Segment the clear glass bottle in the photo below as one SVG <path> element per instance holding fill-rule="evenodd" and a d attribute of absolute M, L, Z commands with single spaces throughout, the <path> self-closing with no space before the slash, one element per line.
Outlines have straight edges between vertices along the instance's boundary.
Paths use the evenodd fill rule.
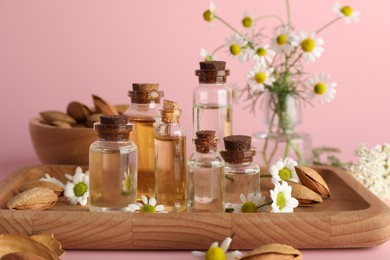
<path fill-rule="evenodd" d="M 156 184 L 156 199 L 159 204 L 163 204 L 168 212 L 179 212 L 186 209 L 186 185 L 187 181 L 186 164 L 186 137 L 185 132 L 179 122 L 181 111 L 175 102 L 167 100 L 164 100 L 163 108 L 160 112 L 160 123 L 156 126 L 154 141 L 155 139 L 156 163 L 155 174 Z"/>
<path fill-rule="evenodd" d="M 90 199 L 90 203 L 89 207 L 90 211 L 123 211 L 127 209 L 128 204 L 136 203 L 137 193 L 137 147 L 133 142 L 129 141 L 129 134 L 132 130 L 132 126 L 128 121 L 128 117 L 123 115 L 108 116 L 104 115 L 100 117 L 100 122 L 94 123 L 94 128 L 97 132 L 99 140 L 91 144 L 89 152 Z"/>
<path fill-rule="evenodd" d="M 225 172 L 225 207 L 233 207 L 242 204 L 240 197 L 241 192 L 247 197 L 249 193 L 255 194 L 260 193 L 260 169 L 258 165 L 252 161 L 257 151 L 251 147 L 251 137 L 243 135 L 233 135 L 224 138 L 225 150 L 220 152 L 222 157 L 226 161 Z"/>
<path fill-rule="evenodd" d="M 155 197 L 155 157 L 154 136 L 156 121 L 158 118 L 158 111 L 160 108 L 160 100 L 163 96 L 163 92 L 158 90 L 158 84 L 144 83 L 132 83 L 133 90 L 128 92 L 131 99 L 131 103 L 128 109 L 124 114 L 129 116 L 129 122 L 133 124 L 133 130 L 130 135 L 130 140 L 136 144 L 138 148 L 138 201 L 140 201 L 142 195 L 149 197 Z"/>
<path fill-rule="evenodd" d="M 223 61 L 205 61 L 200 63 L 200 70 L 196 70 L 196 74 L 199 78 L 199 85 L 193 90 L 193 134 L 201 130 L 212 130 L 216 132 L 216 136 L 220 141 L 224 136 L 228 136 L 232 134 L 232 92 L 226 83 L 226 78 L 229 74 L 229 70 L 225 70 L 226 63 Z"/>
<path fill-rule="evenodd" d="M 188 172 L 188 178 L 187 191 L 188 195 L 187 208 L 188 212 L 224 212 L 224 171 L 225 163 L 221 156 L 217 150 L 217 140 L 215 137 L 215 131 L 210 130 L 196 131 L 196 137 L 193 141 L 195 145 L 195 150 L 187 162 Z"/>

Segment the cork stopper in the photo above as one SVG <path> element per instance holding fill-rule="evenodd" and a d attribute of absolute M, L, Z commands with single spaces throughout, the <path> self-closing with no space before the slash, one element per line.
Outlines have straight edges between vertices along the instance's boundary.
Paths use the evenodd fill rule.
<path fill-rule="evenodd" d="M 195 70 L 195 75 L 199 77 L 199 83 L 213 84 L 214 83 L 226 83 L 226 78 L 230 73 L 230 71 L 225 69 L 226 63 L 227 62 L 221 61 L 204 61 L 199 63 L 200 65 L 200 70 Z"/>
<path fill-rule="evenodd" d="M 243 135 L 232 135 L 230 136 L 224 137 L 225 150 L 220 152 L 224 160 L 228 163 L 236 164 L 246 162 L 252 162 L 254 157 L 256 153 L 256 149 L 251 149 L 251 137 Z"/>
<path fill-rule="evenodd" d="M 129 140 L 129 135 L 133 128 L 133 126 L 128 121 L 128 116 L 124 115 L 100 115 L 100 122 L 96 122 L 94 125 L 94 130 L 97 131 L 98 136 L 99 140 L 112 141 L 125 141 Z"/>
<path fill-rule="evenodd" d="M 196 132 L 196 138 L 193 139 L 194 142 L 196 147 L 196 151 L 200 153 L 208 153 L 212 150 L 216 151 L 217 147 L 217 143 L 218 139 L 215 138 L 215 131 L 209 130 L 204 130 Z"/>
<path fill-rule="evenodd" d="M 164 92 L 162 91 L 158 91 L 158 88 L 159 84 L 153 83 L 133 83 L 132 86 L 133 90 L 128 92 L 128 94 L 131 99 L 132 103 L 145 104 L 153 102 L 158 103 L 160 103 L 160 98 L 164 96 Z"/>
<path fill-rule="evenodd" d="M 165 123 L 169 123 L 178 122 L 181 112 L 176 102 L 168 100 L 164 100 L 163 105 L 163 109 L 160 110 L 161 121 Z"/>

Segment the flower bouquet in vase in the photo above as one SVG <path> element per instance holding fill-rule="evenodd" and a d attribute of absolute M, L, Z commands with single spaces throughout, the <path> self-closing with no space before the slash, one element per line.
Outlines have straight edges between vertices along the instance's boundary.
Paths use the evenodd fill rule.
<path fill-rule="evenodd" d="M 310 135 L 296 132 L 295 127 L 302 122 L 302 107 L 305 102 L 311 104 L 312 98 L 318 98 L 321 104 L 332 100 L 336 92 L 336 83 L 330 81 L 330 75 L 322 73 L 310 74 L 304 71 L 304 65 L 314 62 L 322 56 L 324 41 L 318 35 L 332 24 L 340 20 L 344 20 L 348 23 L 358 21 L 361 14 L 347 5 L 343 6 L 336 2 L 333 7 L 336 17 L 317 30 L 308 34 L 303 31 L 299 31 L 292 25 L 289 1 L 286 0 L 287 17 L 285 22 L 279 15 L 266 15 L 255 18 L 245 13 L 242 20 L 243 32 L 240 32 L 217 14 L 215 6 L 212 1 L 209 9 L 203 13 L 203 18 L 208 22 L 212 23 L 216 20 L 221 22 L 232 30 L 232 34 L 226 38 L 225 43 L 209 53 L 205 49 L 201 49 L 201 56 L 206 60 L 215 60 L 215 53 L 223 49 L 227 50 L 230 56 L 241 62 L 249 62 L 254 66 L 247 74 L 247 82 L 244 88 L 239 90 L 240 95 L 249 103 L 248 107 L 254 112 L 260 107 L 262 119 L 266 131 L 253 133 L 253 136 L 261 141 L 259 152 L 262 165 L 268 167 L 280 158 L 292 157 L 302 164 L 312 164 L 312 155 Z M 272 35 L 268 37 L 260 30 L 256 30 L 256 24 L 265 19 L 275 19 L 278 23 L 272 31 Z"/>

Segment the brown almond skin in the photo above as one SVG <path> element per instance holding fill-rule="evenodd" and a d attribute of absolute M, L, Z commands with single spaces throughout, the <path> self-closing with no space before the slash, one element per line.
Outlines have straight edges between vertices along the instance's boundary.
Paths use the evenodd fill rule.
<path fill-rule="evenodd" d="M 31 182 L 21 185 L 19 188 L 19 192 L 23 192 L 29 189 L 39 187 L 45 187 L 50 189 L 58 196 L 62 196 L 64 191 L 64 189 L 60 186 L 54 183 L 47 181 L 33 181 L 35 182 Z"/>
<path fill-rule="evenodd" d="M 238 259 L 243 260 L 279 260 L 290 259 L 301 260 L 302 258 L 302 253 L 298 250 L 288 245 L 280 244 L 266 244 L 249 252 L 243 256 Z"/>
<path fill-rule="evenodd" d="M 308 206 L 312 204 L 319 203 L 323 201 L 321 196 L 315 192 L 303 185 L 295 182 L 287 181 L 288 183 L 292 188 L 292 197 L 296 198 L 299 202 L 299 206 Z"/>
<path fill-rule="evenodd" d="M 76 101 L 73 101 L 69 103 L 67 107 L 67 114 L 74 118 L 77 122 L 85 122 L 85 121 L 89 115 L 90 116 L 92 114 L 91 110 L 85 105 L 80 102 Z"/>
<path fill-rule="evenodd" d="M 330 191 L 328 186 L 323 178 L 313 169 L 309 167 L 305 166 L 295 166 L 296 171 L 299 178 L 303 185 L 304 185 L 315 192 L 319 194 L 321 197 L 326 198 L 330 198 Z"/>
<path fill-rule="evenodd" d="M 5 255 L 0 259 L 5 260 L 44 260 L 46 259 L 36 254 L 28 252 L 16 252 L 14 253 L 10 253 L 6 255 Z"/>
<path fill-rule="evenodd" d="M 47 124 L 51 124 L 54 121 L 62 121 L 67 123 L 73 126 L 74 124 L 75 126 L 76 122 L 72 117 L 65 113 L 60 111 L 50 110 L 48 111 L 44 111 L 40 112 L 41 117 L 42 117 Z"/>
<path fill-rule="evenodd" d="M 113 105 L 99 97 L 100 96 L 92 95 L 94 105 L 97 112 L 106 115 L 119 115 L 118 111 L 116 109 Z"/>
<path fill-rule="evenodd" d="M 10 209 L 16 209 L 20 210 L 24 209 L 39 210 L 43 210 L 48 209 L 54 206 L 58 199 L 57 195 L 49 188 L 41 187 L 35 187 L 37 188 L 32 188 L 20 193 L 8 201 L 7 206 Z"/>

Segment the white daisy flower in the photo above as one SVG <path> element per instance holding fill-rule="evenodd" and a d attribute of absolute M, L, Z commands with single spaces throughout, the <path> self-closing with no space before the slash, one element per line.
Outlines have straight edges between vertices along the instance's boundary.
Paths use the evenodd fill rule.
<path fill-rule="evenodd" d="M 355 23 L 359 22 L 360 16 L 360 12 L 358 11 L 353 10 L 351 6 L 345 5 L 347 6 L 342 6 L 337 2 L 336 2 L 333 7 L 333 11 L 337 14 L 338 17 L 342 17 L 348 23 L 355 22 Z"/>
<path fill-rule="evenodd" d="M 142 194 L 141 199 L 143 203 L 129 204 L 128 207 L 129 211 L 133 212 L 150 213 L 166 213 L 164 205 L 157 205 L 156 207 L 156 199 L 152 197 L 148 200 L 146 196 Z"/>
<path fill-rule="evenodd" d="M 200 52 L 200 56 L 206 61 L 213 61 L 217 60 L 217 57 L 216 56 L 209 53 L 208 52 L 206 49 L 202 48 L 201 48 Z"/>
<path fill-rule="evenodd" d="M 334 97 L 336 93 L 336 89 L 337 84 L 333 82 L 330 82 L 330 75 L 324 74 L 316 74 L 309 78 L 305 84 L 306 86 L 306 91 L 308 95 L 312 98 L 314 98 L 318 97 L 321 104 L 325 102 L 329 102 L 334 99 Z"/>
<path fill-rule="evenodd" d="M 278 182 L 274 182 L 275 187 L 274 190 L 270 190 L 270 195 L 273 202 L 271 205 L 272 209 L 271 212 L 277 213 L 281 212 L 282 213 L 289 213 L 294 211 L 294 210 L 298 205 L 299 204 L 297 199 L 296 199 L 291 196 L 292 188 L 292 187 L 288 185 L 288 183 L 282 180 L 281 184 Z"/>
<path fill-rule="evenodd" d="M 64 195 L 72 205 L 76 205 L 78 203 L 83 206 L 86 206 L 88 201 L 89 195 L 89 176 L 77 170 L 72 179 L 73 180 L 69 182 L 65 185 L 64 190 Z"/>
<path fill-rule="evenodd" d="M 213 21 L 215 18 L 215 13 L 216 7 L 213 1 L 211 1 L 210 4 L 209 9 L 205 10 L 203 14 L 203 19 L 207 22 L 209 23 L 209 29 L 212 29 L 214 24 Z"/>
<path fill-rule="evenodd" d="M 251 71 L 249 71 L 247 75 L 248 79 L 248 84 L 250 87 L 252 92 L 254 93 L 258 93 L 264 91 L 266 85 L 272 85 L 272 84 L 275 80 L 275 79 L 272 75 L 274 69 L 270 67 L 266 67 L 264 64 L 258 63 L 257 63 Z"/>
<path fill-rule="evenodd" d="M 40 181 L 44 181 L 51 182 L 60 186 L 63 188 L 66 186 L 60 181 L 54 177 L 51 177 L 49 174 L 45 173 L 45 177 L 43 177 L 40 179 L 38 180 Z"/>
<path fill-rule="evenodd" d="M 276 52 L 270 48 L 269 47 L 268 45 L 264 45 L 266 46 L 259 47 L 254 51 L 251 57 L 252 60 L 258 63 L 267 64 L 267 63 L 271 63 L 273 59 L 276 54 Z"/>
<path fill-rule="evenodd" d="M 272 182 L 277 182 L 282 180 L 285 181 L 289 180 L 290 181 L 299 183 L 299 178 L 294 167 L 298 165 L 298 163 L 292 159 L 288 157 L 287 156 L 284 160 L 280 159 L 273 165 L 270 168 L 270 172 L 272 176 Z"/>
<path fill-rule="evenodd" d="M 228 236 L 221 244 L 220 248 L 217 242 L 212 243 L 210 247 L 206 252 L 194 251 L 191 252 L 191 255 L 199 259 L 215 260 L 224 259 L 228 260 L 232 259 L 236 259 L 238 257 L 242 256 L 242 254 L 240 251 L 236 250 L 232 252 L 228 253 L 226 253 L 231 243 L 232 239 Z"/>
<path fill-rule="evenodd" d="M 251 29 L 254 24 L 254 22 L 253 15 L 247 10 L 245 10 L 241 22 L 244 28 L 249 29 Z"/>
<path fill-rule="evenodd" d="M 126 194 L 129 194 L 134 191 L 134 184 L 133 179 L 129 170 L 128 170 L 124 172 L 124 176 L 122 182 L 122 192 Z"/>
<path fill-rule="evenodd" d="M 225 39 L 225 45 L 228 49 L 230 54 L 241 62 L 247 61 L 248 59 L 248 50 L 244 48 L 247 44 L 247 41 L 240 36 L 236 32 L 229 37 Z"/>
<path fill-rule="evenodd" d="M 294 41 L 294 45 L 296 44 L 300 46 L 301 50 L 303 51 L 302 55 L 305 60 L 308 61 L 313 62 L 317 59 L 320 58 L 324 50 L 325 49 L 321 46 L 325 43 L 324 42 L 321 38 L 316 37 L 315 33 L 312 33 L 309 37 L 305 32 L 301 32 L 297 38 L 297 42 L 295 43 Z"/>
<path fill-rule="evenodd" d="M 250 213 L 254 213 L 258 211 L 258 207 L 265 201 L 265 197 L 263 196 L 259 193 L 253 194 L 255 193 L 249 193 L 247 197 L 242 193 L 241 192 L 240 197 L 242 204 L 233 207 L 234 211 L 235 212 Z"/>
<path fill-rule="evenodd" d="M 275 35 L 271 40 L 271 48 L 276 51 L 276 53 L 290 52 L 294 47 L 292 44 L 296 41 L 296 37 L 294 33 L 289 27 L 285 26 L 281 27 L 278 27 L 276 31 L 275 30 Z"/>

